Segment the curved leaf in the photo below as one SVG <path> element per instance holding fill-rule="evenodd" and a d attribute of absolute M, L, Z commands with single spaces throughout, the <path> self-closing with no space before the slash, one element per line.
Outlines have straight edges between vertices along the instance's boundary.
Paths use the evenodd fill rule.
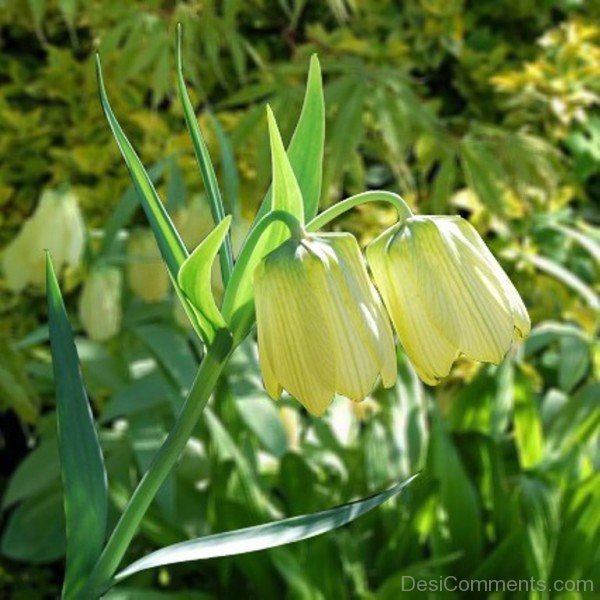
<path fill-rule="evenodd" d="M 378 494 L 331 509 L 315 513 L 288 518 L 276 522 L 208 536 L 176 544 L 160 549 L 133 563 L 116 575 L 115 580 L 120 581 L 140 571 L 165 565 L 219 557 L 237 555 L 272 548 L 317 536 L 342 526 L 358 518 L 394 496 L 415 479 L 416 475 Z"/>
<path fill-rule="evenodd" d="M 83 585 L 101 551 L 106 529 L 107 507 L 107 485 L 105 467 L 81 373 L 71 329 L 51 260 L 47 254 L 46 266 L 49 327 L 56 389 L 58 434 L 63 487 L 67 545 L 66 554 L 67 563 L 63 594 L 63 598 L 74 598 Z"/>
<path fill-rule="evenodd" d="M 172 276 L 176 278 L 180 267 L 187 257 L 188 252 L 159 197 L 149 176 L 132 146 L 125 135 L 112 110 L 105 91 L 99 56 L 96 55 L 96 67 L 101 104 L 113 134 L 128 168 L 144 211 L 155 236 L 162 255 Z"/>
<path fill-rule="evenodd" d="M 227 215 L 198 246 L 180 268 L 177 278 L 178 285 L 199 314 L 203 329 L 209 341 L 213 339 L 216 330 L 227 326 L 215 301 L 211 284 L 211 273 L 214 260 L 227 234 L 231 221 L 231 215 Z"/>

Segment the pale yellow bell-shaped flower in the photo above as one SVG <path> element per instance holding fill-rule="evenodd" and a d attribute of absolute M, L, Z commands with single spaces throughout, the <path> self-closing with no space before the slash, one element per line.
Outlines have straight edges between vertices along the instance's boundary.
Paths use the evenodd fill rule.
<path fill-rule="evenodd" d="M 530 320 L 522 299 L 508 277 L 474 228 L 462 218 L 446 216 L 414 216 L 387 230 L 367 247 L 367 258 L 375 280 L 402 345 L 422 380 L 432 386 L 449 374 L 452 364 L 460 354 L 482 362 L 500 363 L 511 346 L 513 339 L 525 337 L 530 331 Z"/>
<path fill-rule="evenodd" d="M 25 221 L 20 231 L 6 249 L 3 258 L 3 271 L 9 289 L 16 292 L 23 290 L 29 284 L 43 288 L 45 282 L 45 250 L 49 250 L 57 273 L 66 267 L 76 267 L 80 262 L 85 242 L 85 227 L 75 194 L 68 192 L 46 190 L 41 197 L 40 202 L 33 215 Z"/>
<path fill-rule="evenodd" d="M 274 398 L 278 398 L 283 388 L 295 397 L 314 415 L 322 415 L 337 393 L 359 402 L 368 395 L 380 374 L 385 387 L 393 385 L 396 378 L 396 362 L 392 330 L 382 304 L 369 278 L 356 239 L 349 233 L 332 233 L 307 236 L 299 240 L 292 238 L 264 258 L 255 269 L 254 282 L 260 365 L 266 390 Z"/>
<path fill-rule="evenodd" d="M 79 315 L 83 327 L 90 339 L 97 341 L 104 341 L 114 336 L 120 329 L 122 316 L 121 299 L 122 276 L 120 270 L 114 267 L 104 267 L 93 271 L 85 282 L 79 301 Z"/>
<path fill-rule="evenodd" d="M 132 233 L 127 247 L 128 257 L 127 280 L 130 288 L 134 294 L 146 302 L 157 302 L 162 300 L 167 296 L 170 284 L 168 272 L 151 229 L 140 229 Z"/>

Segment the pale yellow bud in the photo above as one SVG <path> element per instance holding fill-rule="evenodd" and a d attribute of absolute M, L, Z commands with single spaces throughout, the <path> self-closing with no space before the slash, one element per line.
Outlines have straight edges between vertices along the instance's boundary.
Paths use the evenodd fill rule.
<path fill-rule="evenodd" d="M 283 388 L 296 398 L 314 415 L 322 415 L 331 402 L 336 392 L 355 401 L 361 401 L 368 395 L 381 373 L 384 386 L 393 385 L 396 377 L 396 364 L 393 337 L 386 314 L 374 288 L 369 280 L 356 238 L 346 233 L 330 233 L 308 236 L 300 240 L 290 239 L 263 259 L 256 268 L 254 276 L 256 310 L 260 363 L 266 389 L 272 397 L 278 398 Z"/>
<path fill-rule="evenodd" d="M 415 216 L 389 229 L 368 246 L 367 255 L 370 266 L 401 343 L 422 380 L 433 385 L 448 375 L 454 361 L 461 354 L 482 362 L 500 363 L 511 346 L 514 337 L 525 337 L 530 329 L 529 316 L 521 298 L 509 279 L 474 228 L 461 217 L 433 216 Z"/>
<path fill-rule="evenodd" d="M 115 335 L 120 329 L 122 315 L 121 304 L 121 293 L 122 279 L 121 272 L 115 267 L 105 267 L 93 271 L 85 282 L 79 303 L 79 314 L 82 325 L 90 339 L 97 341 L 104 341 Z"/>
<path fill-rule="evenodd" d="M 152 231 L 148 229 L 133 231 L 128 246 L 128 261 L 127 278 L 128 284 L 133 293 L 146 302 L 156 302 L 165 298 L 168 294 L 170 283 L 166 266 L 163 261 Z"/>
<path fill-rule="evenodd" d="M 42 195 L 40 202 L 33 215 L 25 221 L 19 233 L 7 248 L 3 258 L 3 271 L 9 288 L 17 293 L 30 284 L 43 288 L 45 281 L 45 249 L 50 252 L 56 270 L 59 271 L 66 267 L 74 268 L 79 264 L 85 243 L 85 228 L 76 198 L 73 194 L 47 190 Z"/>

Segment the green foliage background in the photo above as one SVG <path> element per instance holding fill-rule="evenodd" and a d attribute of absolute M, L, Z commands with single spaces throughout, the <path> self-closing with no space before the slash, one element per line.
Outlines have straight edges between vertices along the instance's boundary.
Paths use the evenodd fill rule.
<path fill-rule="evenodd" d="M 90 236 L 83 266 L 64 274 L 62 285 L 78 334 L 78 345 L 106 456 L 114 521 L 170 425 L 195 372 L 198 354 L 192 335 L 174 315 L 173 298 L 147 303 L 125 288 L 121 332 L 104 344 L 89 339 L 78 325 L 77 306 L 82 284 L 95 265 L 109 263 L 127 270 L 132 259 L 120 237 L 109 255 L 100 250 L 104 227 L 111 222 L 131 231 L 145 225 L 140 211 L 120 220 L 131 200 L 128 175 L 100 109 L 92 56 L 99 50 L 113 107 L 147 167 L 155 165 L 159 192 L 175 212 L 203 191 L 175 90 L 174 45 L 176 23 L 183 23 L 186 76 L 230 208 L 241 227 L 254 213 L 270 181 L 270 164 L 264 104 L 270 102 L 286 140 L 298 116 L 310 54 L 318 52 L 325 78 L 328 116 L 323 206 L 373 186 L 398 192 L 420 213 L 462 213 L 473 222 L 508 271 L 529 307 L 534 327 L 531 338 L 499 368 L 459 362 L 445 385 L 425 390 L 401 354 L 398 385 L 356 408 L 339 398 L 323 421 L 310 418 L 289 398 L 276 405 L 262 391 L 253 343 L 240 349 L 184 456 L 156 499 L 131 550 L 132 557 L 182 539 L 325 508 L 380 489 L 423 468 L 423 476 L 396 500 L 338 533 L 259 554 L 186 565 L 138 575 L 110 598 L 397 598 L 404 574 L 427 580 L 445 576 L 480 579 L 589 579 L 600 589 L 599 354 L 598 340 L 600 153 L 600 3 L 574 0 L 463 1 L 459 0 L 284 0 L 162 1 L 3 0 L 0 5 L 0 249 L 12 240 L 46 188 L 70 187 L 79 198 Z M 43 290 L 31 288 L 14 295 L 0 277 L 0 432 L 2 512 L 0 591 L 14 598 L 49 598 L 59 593 L 64 542 L 52 381 Z M 393 213 L 368 206 L 335 223 L 367 241 L 393 221 Z"/>

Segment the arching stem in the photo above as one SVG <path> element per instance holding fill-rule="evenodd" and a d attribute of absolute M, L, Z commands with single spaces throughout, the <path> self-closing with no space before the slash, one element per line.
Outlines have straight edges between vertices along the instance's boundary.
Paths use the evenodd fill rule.
<path fill-rule="evenodd" d="M 375 201 L 386 202 L 393 205 L 396 209 L 398 213 L 399 221 L 402 222 L 414 215 L 408 205 L 399 195 L 385 191 L 374 190 L 361 193 L 348 198 L 332 206 L 324 211 L 307 224 L 307 231 L 312 232 L 317 231 L 342 214 L 355 207 L 362 204 Z"/>

